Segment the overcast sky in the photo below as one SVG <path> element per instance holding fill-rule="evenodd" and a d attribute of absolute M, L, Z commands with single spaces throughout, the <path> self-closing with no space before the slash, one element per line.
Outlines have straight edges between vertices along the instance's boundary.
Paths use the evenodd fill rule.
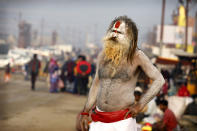
<path fill-rule="evenodd" d="M 107 28 L 112 20 L 117 16 L 126 15 L 135 21 L 139 29 L 139 43 L 146 42 L 146 35 L 149 30 L 152 30 L 154 25 L 160 24 L 161 20 L 161 14 L 162 0 L 0 0 L 0 32 L 4 32 L 12 34 L 17 35 L 18 30 L 17 26 L 19 19 L 19 12 L 21 12 L 23 19 L 32 24 L 32 30 L 36 30 L 40 32 L 41 25 L 41 21 L 44 20 L 44 33 L 49 35 L 53 30 L 57 30 L 58 34 L 62 37 L 74 37 L 82 39 L 88 33 L 91 40 L 97 39 L 95 40 L 99 41 L 104 36 Z M 168 24 L 172 23 L 171 15 L 173 10 L 175 10 L 178 6 L 178 0 L 166 0 L 165 23 Z M 190 15 L 194 17 L 197 10 L 197 6 L 190 5 Z"/>

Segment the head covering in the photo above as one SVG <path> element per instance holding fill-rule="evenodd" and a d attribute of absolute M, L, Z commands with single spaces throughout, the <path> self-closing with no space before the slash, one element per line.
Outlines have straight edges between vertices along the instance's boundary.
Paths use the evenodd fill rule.
<path fill-rule="evenodd" d="M 50 60 L 50 66 L 58 64 L 57 63 L 57 62 L 55 58 L 53 56 Z"/>
<path fill-rule="evenodd" d="M 134 91 L 139 91 L 137 92 L 143 93 L 143 89 L 142 91 L 141 87 L 137 86 Z"/>

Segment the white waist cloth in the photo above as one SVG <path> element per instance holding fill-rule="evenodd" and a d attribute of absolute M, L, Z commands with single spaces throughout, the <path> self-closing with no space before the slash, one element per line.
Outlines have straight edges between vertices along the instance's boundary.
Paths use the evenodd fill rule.
<path fill-rule="evenodd" d="M 136 120 L 132 118 L 130 118 L 116 122 L 111 123 L 95 122 L 91 122 L 89 131 L 137 131 L 137 127 Z M 100 109 L 99 111 L 101 111 Z"/>

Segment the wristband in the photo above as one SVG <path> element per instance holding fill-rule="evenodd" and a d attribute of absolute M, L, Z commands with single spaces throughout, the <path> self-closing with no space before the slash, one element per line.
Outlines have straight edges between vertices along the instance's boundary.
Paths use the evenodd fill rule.
<path fill-rule="evenodd" d="M 82 115 L 86 115 L 89 116 L 89 113 L 83 112 L 79 113 Z"/>

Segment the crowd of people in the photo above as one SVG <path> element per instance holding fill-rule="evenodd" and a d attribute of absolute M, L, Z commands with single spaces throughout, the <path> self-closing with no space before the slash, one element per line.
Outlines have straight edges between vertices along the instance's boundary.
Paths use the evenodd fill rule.
<path fill-rule="evenodd" d="M 196 87 L 197 75 L 195 64 L 193 65 L 188 69 L 184 68 L 179 62 L 173 69 L 169 70 L 161 70 L 161 72 L 165 80 L 165 84 L 163 85 L 162 89 L 155 98 L 152 99 L 141 112 L 137 115 L 136 119 L 137 123 L 141 124 L 142 123 L 149 123 L 152 125 L 145 125 L 143 130 L 164 131 L 180 130 L 180 128 L 183 128 L 179 123 L 183 114 L 192 115 L 197 115 L 194 110 L 196 110 L 197 105 L 196 98 L 197 100 L 195 89 L 190 89 L 191 85 Z M 138 82 L 134 93 L 136 102 L 139 101 L 143 94 L 148 90 L 148 86 L 147 85 L 151 84 L 151 80 L 147 80 L 145 77 L 143 83 Z"/>
<path fill-rule="evenodd" d="M 136 121 L 138 124 L 146 125 L 142 128 L 143 130 L 154 131 L 172 131 L 178 128 L 178 121 L 175 115 L 172 110 L 168 107 L 168 101 L 164 96 L 162 93 L 160 93 L 147 104 L 144 108 L 136 117 Z M 135 101 L 138 102 L 142 96 L 144 92 L 141 87 L 136 87 L 135 92 L 134 90 Z M 149 125 L 147 125 L 145 124 L 149 123 Z M 139 127 L 141 128 L 141 126 Z"/>
<path fill-rule="evenodd" d="M 87 94 L 89 89 L 88 87 L 88 83 L 91 82 L 90 79 L 91 78 L 94 76 L 95 72 L 95 64 L 87 61 L 85 56 L 80 54 L 76 60 L 74 60 L 69 56 L 68 60 L 64 63 L 61 69 L 61 73 L 60 78 L 63 82 L 64 83 L 64 87 L 60 90 L 63 91 L 68 91 L 72 93 L 81 95 L 85 95 Z"/>
<path fill-rule="evenodd" d="M 87 94 L 89 89 L 88 86 L 91 82 L 91 81 L 94 76 L 96 67 L 91 58 L 88 62 L 85 55 L 80 55 L 75 59 L 68 54 L 67 55 L 67 59 L 61 65 L 60 63 L 55 57 L 51 57 L 50 60 L 45 62 L 44 67 L 42 72 L 44 73 L 47 79 L 48 84 L 50 87 L 49 91 L 52 93 L 63 92 L 69 92 L 74 94 L 85 95 Z M 31 84 L 31 88 L 34 92 L 35 88 L 35 84 L 37 79 L 37 77 L 39 74 L 39 70 L 41 70 L 41 61 L 39 61 L 36 54 L 35 53 L 32 59 L 32 60 L 25 65 L 25 79 L 28 80 L 30 74 Z"/>

